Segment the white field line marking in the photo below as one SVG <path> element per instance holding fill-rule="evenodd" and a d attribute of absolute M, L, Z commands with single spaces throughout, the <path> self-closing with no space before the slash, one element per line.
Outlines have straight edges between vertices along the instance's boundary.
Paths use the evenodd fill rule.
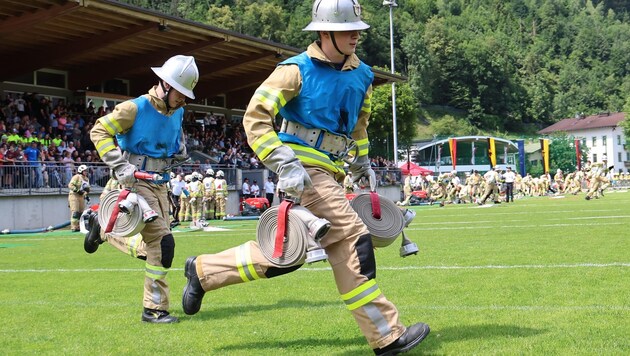
<path fill-rule="evenodd" d="M 493 216 L 498 215 L 522 215 L 526 213 L 527 215 L 538 214 L 552 215 L 555 214 L 569 213 L 574 214 L 582 212 L 577 210 L 563 210 L 541 211 L 530 211 L 524 212 L 521 210 L 517 210 L 513 211 L 504 211 L 500 212 L 494 211 L 492 214 Z M 627 211 L 623 209 L 590 209 L 588 210 L 584 210 L 584 212 L 612 212 Z M 424 213 L 431 212 L 442 212 L 445 210 L 438 209 L 433 210 L 422 210 L 416 213 L 422 212 L 424 214 L 417 217 L 425 217 Z M 466 216 L 482 216 L 487 217 L 487 214 L 478 213 L 466 212 Z"/>
<path fill-rule="evenodd" d="M 413 306 L 406 305 L 401 308 L 405 310 L 416 309 L 443 310 L 462 311 L 481 311 L 490 310 L 494 311 L 498 310 L 519 311 L 560 311 L 564 310 L 569 311 L 630 311 L 630 306 L 618 305 L 613 305 L 607 306 L 603 305 L 583 306 L 542 306 L 530 305 L 528 306 L 524 305 L 520 306 L 516 305 L 512 306 L 492 305 L 484 306 L 439 306 L 423 305 Z"/>
<path fill-rule="evenodd" d="M 532 225 L 493 225 L 491 226 L 484 226 L 450 227 L 432 227 L 410 228 L 405 229 L 405 231 L 416 231 L 439 230 L 467 230 L 486 229 L 509 228 L 525 228 L 532 227 Z M 629 223 L 624 222 L 604 223 L 598 222 L 600 223 L 593 223 L 577 224 L 573 223 L 561 224 L 540 224 L 535 227 L 555 227 L 578 226 L 594 226 L 617 225 L 625 225 Z"/>
<path fill-rule="evenodd" d="M 553 305 L 549 306 L 539 305 L 410 305 L 408 304 L 399 308 L 403 310 L 432 310 L 455 311 L 523 311 L 527 312 L 534 311 L 585 311 L 590 312 L 595 311 L 608 312 L 606 311 L 625 312 L 630 311 L 630 306 L 622 305 L 586 305 L 582 306 L 578 305 L 570 306 Z M 136 305 L 136 303 L 130 302 L 129 303 L 108 301 L 104 302 L 94 300 L 90 302 L 72 301 L 57 301 L 37 300 L 33 301 L 15 300 L 0 300 L 0 305 L 39 306 L 46 306 L 53 305 L 56 307 L 87 307 L 91 308 L 95 307 L 127 307 Z M 346 309 L 342 303 L 337 305 L 331 304 L 308 306 L 308 309 L 317 309 L 342 310 Z M 231 308 L 248 306 L 252 305 L 228 303 L 222 303 L 216 307 Z"/>
<path fill-rule="evenodd" d="M 391 270 L 395 271 L 408 270 L 469 270 L 492 269 L 541 269 L 564 268 L 598 268 L 621 267 L 630 267 L 630 262 L 626 263 L 620 262 L 614 262 L 612 263 L 587 263 L 565 264 L 537 265 L 497 265 L 475 266 L 416 266 L 394 267 L 378 267 L 379 270 Z M 0 273 L 74 273 L 105 272 L 144 272 L 146 269 L 136 268 L 129 268 L 125 269 L 117 268 L 98 268 L 96 269 L 0 269 Z M 309 267 L 298 269 L 298 271 L 331 271 L 330 267 L 313 268 Z M 171 268 L 170 271 L 182 271 L 184 268 Z"/>
<path fill-rule="evenodd" d="M 0 244 L 5 243 L 22 241 L 31 242 L 44 242 L 51 241 L 74 240 L 83 240 L 85 237 L 47 237 L 44 233 L 40 236 L 36 236 L 25 238 L 26 237 L 17 238 L 13 238 L 6 235 L 0 235 Z M 229 229 L 225 228 L 221 231 L 216 231 L 208 232 L 209 234 L 229 232 L 256 232 L 256 229 Z M 202 229 L 194 231 L 173 231 L 173 233 L 188 233 L 195 232 L 204 233 Z"/>
<path fill-rule="evenodd" d="M 415 222 L 411 225 L 446 225 L 467 224 L 465 225 L 474 224 L 486 224 L 491 223 L 493 224 L 497 222 L 497 220 L 473 220 L 469 221 L 455 221 L 433 222 Z M 561 218 L 551 218 L 547 220 L 551 221 L 577 220 L 596 219 L 609 219 L 630 218 L 630 215 L 619 215 L 615 216 L 589 216 L 583 217 Z M 525 219 L 512 219 L 508 220 L 500 220 L 503 222 L 526 222 L 531 220 Z"/>

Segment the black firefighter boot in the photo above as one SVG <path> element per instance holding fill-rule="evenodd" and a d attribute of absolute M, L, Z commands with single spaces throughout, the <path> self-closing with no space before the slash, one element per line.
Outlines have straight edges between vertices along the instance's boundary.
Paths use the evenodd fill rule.
<path fill-rule="evenodd" d="M 406 352 L 410 350 L 422 342 L 425 337 L 429 334 L 430 330 L 429 326 L 423 323 L 418 323 L 409 327 L 401 337 L 391 344 L 383 348 L 374 349 L 375 355 L 395 355 Z"/>
<path fill-rule="evenodd" d="M 195 315 L 200 309 L 205 292 L 202 287 L 199 280 L 196 269 L 196 256 L 188 258 L 185 263 L 185 275 L 187 279 L 187 283 L 184 289 L 182 297 L 182 303 L 183 311 L 188 315 Z"/>
<path fill-rule="evenodd" d="M 154 309 L 144 308 L 142 315 L 142 322 L 155 323 L 161 324 L 176 323 L 180 321 L 177 317 L 170 315 L 168 311 L 158 310 Z"/>
<path fill-rule="evenodd" d="M 96 252 L 100 244 L 104 242 L 100 237 L 100 227 L 98 219 L 98 214 L 95 212 L 91 212 L 88 221 L 88 226 L 89 232 L 85 234 L 84 243 L 84 250 L 88 253 L 92 253 Z"/>

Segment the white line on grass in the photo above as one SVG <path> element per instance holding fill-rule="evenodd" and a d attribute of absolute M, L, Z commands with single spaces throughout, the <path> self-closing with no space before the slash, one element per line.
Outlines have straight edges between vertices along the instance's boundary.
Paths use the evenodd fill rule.
<path fill-rule="evenodd" d="M 538 265 L 497 265 L 475 266 L 415 266 L 395 267 L 379 266 L 378 270 L 427 270 L 431 269 L 454 270 L 464 270 L 495 269 L 541 269 L 564 268 L 597 268 L 620 267 L 630 267 L 630 263 L 615 262 L 613 263 L 588 263 L 566 264 Z M 123 269 L 119 268 L 99 268 L 95 269 L 1 269 L 0 273 L 64 273 L 73 272 L 77 273 L 94 272 L 144 272 L 146 269 L 134 268 Z M 330 271 L 330 267 L 315 268 L 309 267 L 300 268 L 301 271 Z M 171 268 L 170 271 L 182 271 L 184 268 Z"/>
<path fill-rule="evenodd" d="M 434 222 L 421 222 L 413 223 L 413 225 L 457 225 L 482 224 L 486 224 L 490 223 L 493 224 L 497 222 L 497 220 L 475 220 L 473 221 L 456 221 Z M 583 217 L 561 218 L 552 218 L 547 220 L 553 221 L 576 220 L 601 219 L 611 219 L 630 218 L 630 215 L 617 215 L 613 216 L 589 216 Z M 530 221 L 525 219 L 512 219 L 508 220 L 500 220 L 503 222 L 517 222 Z"/>
<path fill-rule="evenodd" d="M 439 230 L 469 230 L 486 229 L 509 228 L 529 228 L 533 225 L 480 225 L 482 226 L 477 225 L 473 226 L 445 227 L 428 227 L 412 228 L 408 228 L 404 231 L 416 231 Z M 544 227 L 555 227 L 578 226 L 597 226 L 599 227 L 609 225 L 626 225 L 628 222 L 619 222 L 603 223 L 599 222 L 597 223 L 571 224 L 546 224 L 536 225 L 537 228 Z M 469 222 L 470 225 L 474 222 Z"/>
<path fill-rule="evenodd" d="M 560 310 L 573 311 L 630 311 L 630 306 L 618 305 L 613 305 L 607 306 L 603 305 L 581 306 L 545 306 L 525 305 L 521 306 L 517 305 L 511 306 L 496 305 L 482 306 L 435 306 L 427 305 L 425 306 L 421 305 L 419 306 L 405 306 L 404 309 L 418 309 L 441 310 L 464 311 L 475 311 L 498 310 L 534 311 L 556 311 Z"/>

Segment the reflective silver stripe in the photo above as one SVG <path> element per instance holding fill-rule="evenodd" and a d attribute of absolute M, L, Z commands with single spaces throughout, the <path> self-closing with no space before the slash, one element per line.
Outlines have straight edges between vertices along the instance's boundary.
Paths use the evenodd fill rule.
<path fill-rule="evenodd" d="M 372 293 L 378 290 L 379 290 L 379 288 L 377 284 L 372 285 L 372 286 L 353 297 L 344 301 L 346 305 L 351 305 L 370 295 Z"/>
<path fill-rule="evenodd" d="M 166 270 L 162 270 L 150 268 L 148 267 L 149 266 L 145 267 L 145 274 L 151 278 L 154 279 L 161 279 L 165 277 L 167 275 L 168 271 Z M 161 267 L 157 267 L 155 268 L 159 268 Z"/>
<path fill-rule="evenodd" d="M 391 333 L 391 329 L 388 323 L 378 308 L 372 303 L 369 303 L 365 305 L 364 304 L 363 309 L 373 323 L 379 331 L 380 334 L 383 338 Z"/>
<path fill-rule="evenodd" d="M 159 287 L 155 280 L 154 280 L 151 285 L 152 291 L 151 295 L 152 294 L 151 298 L 153 303 L 159 305 L 161 302 L 161 292 Z"/>
<path fill-rule="evenodd" d="M 128 250 L 130 255 L 134 258 L 138 256 L 137 254 L 137 250 L 139 243 L 142 239 L 142 235 L 138 234 L 133 236 L 129 239 L 129 245 Z"/>
<path fill-rule="evenodd" d="M 250 272 L 248 267 L 249 265 L 247 256 L 250 252 L 247 244 L 246 244 L 239 246 L 240 261 L 239 272 L 244 273 L 246 277 L 249 281 L 253 281 L 258 278 L 255 278 Z"/>

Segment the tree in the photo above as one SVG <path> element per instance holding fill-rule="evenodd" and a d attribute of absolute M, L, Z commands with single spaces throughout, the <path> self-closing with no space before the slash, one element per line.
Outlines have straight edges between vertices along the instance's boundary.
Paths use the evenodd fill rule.
<path fill-rule="evenodd" d="M 574 138 L 565 134 L 556 134 L 551 137 L 549 146 L 550 170 L 560 169 L 564 172 L 574 172 L 577 168 L 577 160 L 574 143 Z M 585 163 L 585 160 L 588 155 L 588 148 L 584 145 L 580 145 L 580 154 L 582 159 L 581 163 Z"/>
<path fill-rule="evenodd" d="M 381 156 L 393 159 L 393 138 L 392 98 L 391 85 L 383 85 L 374 88 L 372 99 L 372 111 L 368 128 L 371 145 L 370 151 L 372 156 Z M 396 83 L 396 97 L 398 144 L 400 150 L 411 145 L 412 141 L 415 136 L 418 114 L 417 100 L 415 99 L 408 83 Z M 390 149 L 388 153 L 388 146 Z"/>

